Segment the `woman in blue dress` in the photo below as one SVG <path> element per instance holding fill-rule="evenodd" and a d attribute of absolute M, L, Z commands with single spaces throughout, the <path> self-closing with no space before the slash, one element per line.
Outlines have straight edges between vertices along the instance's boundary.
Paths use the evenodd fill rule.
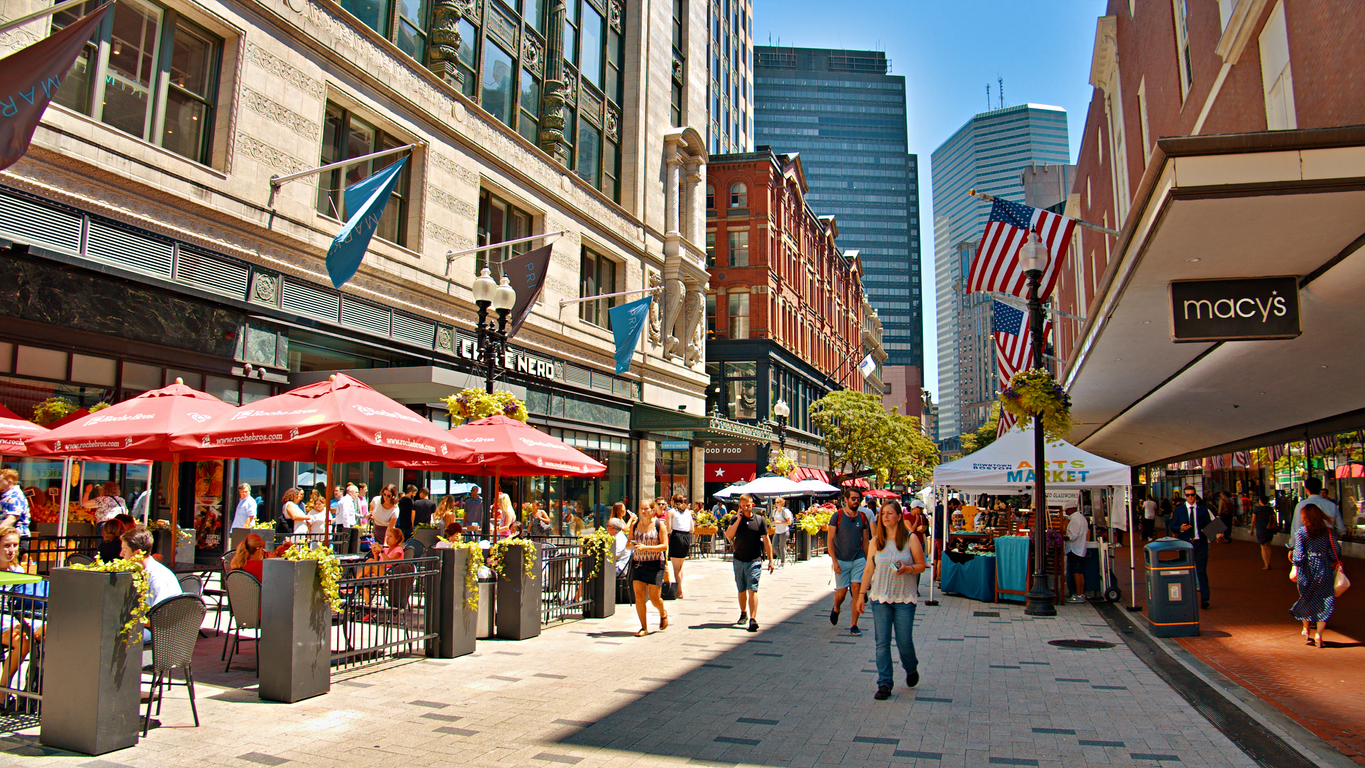
<path fill-rule="evenodd" d="M 1314 504 L 1307 504 L 1301 509 L 1303 526 L 1295 531 L 1292 540 L 1293 549 L 1291 559 L 1296 569 L 1296 580 L 1300 598 L 1291 608 L 1291 615 L 1302 622 L 1302 635 L 1308 638 L 1310 622 L 1316 622 L 1315 638 L 1309 638 L 1306 644 L 1323 648 L 1323 631 L 1334 610 L 1336 570 L 1340 560 L 1340 549 L 1331 533 L 1329 525 L 1321 509 Z"/>

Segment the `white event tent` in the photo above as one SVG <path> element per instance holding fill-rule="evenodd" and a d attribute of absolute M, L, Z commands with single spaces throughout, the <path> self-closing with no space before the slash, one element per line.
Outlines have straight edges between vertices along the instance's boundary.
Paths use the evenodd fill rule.
<path fill-rule="evenodd" d="M 1035 476 L 1034 433 L 1031 426 L 1023 430 L 1011 430 L 981 450 L 935 468 L 932 485 L 964 494 L 1018 495 L 1031 493 Z M 1128 466 L 1090 453 L 1063 441 L 1046 443 L 1044 454 L 1044 482 L 1046 490 L 1110 488 L 1111 505 L 1107 521 L 1110 527 L 1128 529 L 1128 508 L 1131 497 L 1131 470 Z M 940 490 L 938 497 L 945 500 L 948 494 Z M 1133 546 L 1130 540 L 1130 561 L 1133 557 Z"/>

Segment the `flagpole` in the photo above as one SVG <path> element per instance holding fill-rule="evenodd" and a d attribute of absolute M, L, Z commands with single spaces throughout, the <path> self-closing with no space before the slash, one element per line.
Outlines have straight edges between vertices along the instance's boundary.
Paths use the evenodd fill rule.
<path fill-rule="evenodd" d="M 423 141 L 413 143 L 352 158 L 285 175 L 272 175 L 269 181 L 271 189 L 268 207 L 273 207 L 273 201 L 280 186 L 286 182 L 363 162 L 409 151 L 423 145 Z"/>
<path fill-rule="evenodd" d="M 1120 235 L 1119 231 L 1091 223 L 1078 219 L 1073 219 L 1079 226 L 1116 237 Z M 988 202 L 992 202 L 999 199 L 1005 202 L 1009 202 L 991 195 L 977 191 L 973 189 L 967 192 L 968 195 L 977 197 Z"/>
<path fill-rule="evenodd" d="M 66 0 L 49 8 L 41 9 L 18 18 L 0 23 L 0 34 L 10 31 L 36 19 L 56 14 L 69 8 L 76 7 L 84 4 L 88 0 Z"/>
<path fill-rule="evenodd" d="M 570 299 L 565 299 L 561 300 L 560 305 L 562 307 L 569 304 L 595 300 L 605 298 L 629 295 L 641 293 L 653 293 L 662 290 L 664 286 L 656 286 L 649 288 L 637 289 Z"/>

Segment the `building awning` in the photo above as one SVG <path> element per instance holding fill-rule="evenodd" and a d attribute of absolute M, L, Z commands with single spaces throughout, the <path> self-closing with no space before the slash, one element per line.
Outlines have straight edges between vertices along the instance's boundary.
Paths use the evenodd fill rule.
<path fill-rule="evenodd" d="M 766 426 L 742 423 L 718 416 L 703 416 L 637 402 L 632 409 L 631 430 L 652 432 L 680 439 L 725 442 L 764 443 L 774 440 L 772 429 Z"/>
<path fill-rule="evenodd" d="M 435 403 L 466 388 L 484 389 L 485 381 L 482 376 L 446 368 L 431 366 L 413 366 L 369 369 L 348 369 L 341 372 L 358 380 L 390 398 L 404 404 L 418 404 Z M 312 371 L 292 373 L 289 379 L 292 388 L 325 380 L 336 371 Z M 526 397 L 526 387 L 500 381 L 495 383 L 496 389 L 509 391 L 524 403 Z"/>
<path fill-rule="evenodd" d="M 1162 463 L 1353 429 L 1365 422 L 1365 354 L 1360 330 L 1365 322 L 1365 158 L 1365 127 L 1160 139 L 1064 374 L 1064 384 L 1073 400 L 1071 441 L 1088 451 L 1131 465 Z M 1172 280 L 1290 276 L 1297 278 L 1301 334 L 1291 339 L 1173 343 Z"/>

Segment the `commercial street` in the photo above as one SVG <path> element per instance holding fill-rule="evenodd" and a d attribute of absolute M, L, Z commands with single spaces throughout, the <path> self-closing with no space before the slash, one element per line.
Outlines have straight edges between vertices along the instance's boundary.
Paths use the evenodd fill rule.
<path fill-rule="evenodd" d="M 634 611 L 623 605 L 611 619 L 564 623 L 527 642 L 480 641 L 476 654 L 453 660 L 402 660 L 334 676 L 331 693 L 292 705 L 259 702 L 250 670 L 222 676 L 218 639 L 201 640 L 197 663 L 200 727 L 194 728 L 183 689 L 169 695 L 158 726 L 138 746 L 95 758 L 54 753 L 38 745 L 34 726 L 4 739 L 5 764 L 24 766 L 308 765 L 313 766 L 576 764 L 582 766 L 713 765 L 819 766 L 1133 765 L 1250 766 L 1256 764 L 1131 652 L 1114 629 L 1091 606 L 1062 606 L 1056 619 L 1025 618 L 1021 605 L 986 604 L 949 596 L 936 607 L 921 606 L 914 631 L 923 680 L 915 691 L 904 688 L 901 670 L 892 700 L 874 702 L 873 631 L 866 618 L 861 639 L 828 624 L 830 573 L 825 560 L 791 566 L 763 578 L 758 634 L 731 625 L 737 615 L 729 563 L 708 559 L 687 564 L 688 600 L 668 602 L 670 628 L 636 640 Z M 1069 650 L 1047 644 L 1056 639 L 1098 640 L 1116 644 L 1099 650 Z"/>

